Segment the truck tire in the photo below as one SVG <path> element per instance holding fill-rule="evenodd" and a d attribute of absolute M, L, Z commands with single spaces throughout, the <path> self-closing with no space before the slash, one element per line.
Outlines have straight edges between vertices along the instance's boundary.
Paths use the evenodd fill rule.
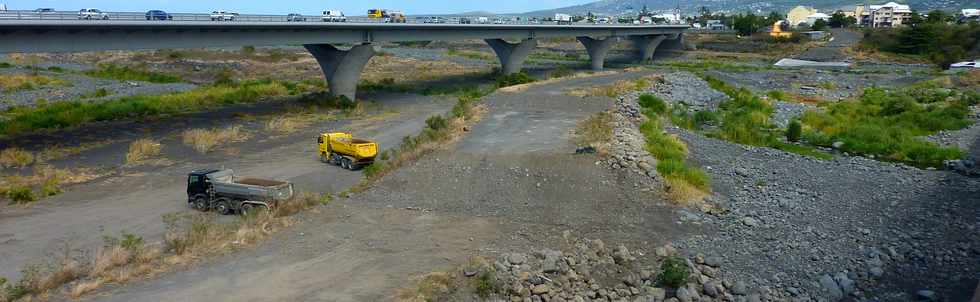
<path fill-rule="evenodd" d="M 345 157 L 341 160 L 341 164 L 342 168 L 350 170 L 354 170 L 352 168 L 352 164 L 350 160 L 350 159 Z"/>
<path fill-rule="evenodd" d="M 320 153 L 319 156 L 319 160 L 324 163 L 329 163 L 329 159 L 327 155 L 324 153 Z"/>
<path fill-rule="evenodd" d="M 240 211 L 242 216 L 246 216 L 250 215 L 256 211 L 257 207 L 253 204 L 248 203 L 244 203 L 241 207 L 241 211 Z"/>
<path fill-rule="evenodd" d="M 214 210 L 218 213 L 222 215 L 228 215 L 232 213 L 233 211 L 231 207 L 231 201 L 226 198 L 221 198 L 216 201 L 214 206 Z"/>
<path fill-rule="evenodd" d="M 193 207 L 198 210 L 203 212 L 207 212 L 209 210 L 208 207 L 207 200 L 204 196 L 199 196 L 194 199 L 192 206 Z"/>

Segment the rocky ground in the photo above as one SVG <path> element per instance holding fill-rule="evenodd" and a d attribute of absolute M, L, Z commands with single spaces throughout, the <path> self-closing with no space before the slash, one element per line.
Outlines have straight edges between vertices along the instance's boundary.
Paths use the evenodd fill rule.
<path fill-rule="evenodd" d="M 129 96 L 140 95 L 151 95 L 190 90 L 197 86 L 189 83 L 153 83 L 137 81 L 122 81 L 89 77 L 73 71 L 60 72 L 44 71 L 36 71 L 26 68 L 7 68 L 0 70 L 0 75 L 25 74 L 31 74 L 35 73 L 63 81 L 64 85 L 49 85 L 32 89 L 7 92 L 0 92 L 0 110 L 14 106 L 31 105 L 42 99 L 51 102 L 78 100 L 95 102 Z M 100 89 L 104 89 L 108 92 L 108 96 L 94 97 L 88 97 Z"/>
<path fill-rule="evenodd" d="M 944 299 L 955 301 L 968 297 L 976 283 L 980 266 L 974 261 L 980 254 L 980 219 L 980 180 L 947 172 L 927 171 L 896 164 L 883 163 L 859 157 L 839 157 L 827 162 L 766 148 L 747 147 L 709 138 L 678 128 L 670 128 L 669 132 L 679 135 L 689 146 L 692 160 L 702 166 L 712 177 L 714 190 L 731 212 L 722 216 L 694 214 L 685 217 L 716 231 L 707 236 L 696 236 L 674 242 L 681 251 L 721 257 L 726 265 L 726 275 L 745 280 L 752 288 L 771 288 L 777 297 L 837 300 L 846 297 L 857 299 L 908 300 L 919 290 L 931 290 Z M 701 93 L 690 96 L 674 94 L 664 96 L 673 102 L 701 98 Z"/>

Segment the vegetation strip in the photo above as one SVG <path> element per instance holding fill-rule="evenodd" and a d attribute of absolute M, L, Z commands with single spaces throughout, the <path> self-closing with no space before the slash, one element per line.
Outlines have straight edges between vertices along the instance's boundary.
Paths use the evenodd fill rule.
<path fill-rule="evenodd" d="M 656 170 L 666 181 L 668 195 L 670 199 L 679 202 L 689 202 L 701 199 L 711 190 L 709 176 L 699 168 L 691 166 L 687 161 L 687 154 L 688 150 L 686 144 L 676 137 L 666 133 L 663 128 L 661 118 L 669 114 L 667 102 L 651 94 L 642 94 L 639 99 L 639 104 L 643 109 L 643 113 L 648 119 L 638 128 L 646 139 L 646 150 L 657 159 Z"/>
<path fill-rule="evenodd" d="M 39 104 L 35 107 L 13 107 L 0 114 L 0 135 L 14 136 L 40 130 L 51 130 L 69 128 L 92 122 L 122 120 L 163 115 L 196 112 L 225 105 L 248 103 L 254 103 L 270 97 L 293 95 L 312 90 L 313 86 L 274 80 L 258 80 L 241 83 L 232 83 L 200 87 L 190 91 L 158 95 L 144 95 L 127 97 L 101 102 L 70 101 L 45 104 Z"/>

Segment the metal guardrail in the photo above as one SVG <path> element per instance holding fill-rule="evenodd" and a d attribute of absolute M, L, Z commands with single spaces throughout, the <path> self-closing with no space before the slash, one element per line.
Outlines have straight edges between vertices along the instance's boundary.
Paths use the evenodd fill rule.
<path fill-rule="evenodd" d="M 96 22 L 104 20 L 123 21 L 170 22 L 192 21 L 237 22 L 278 22 L 301 23 L 320 23 L 327 22 L 322 15 L 304 15 L 298 20 L 286 15 L 262 15 L 238 14 L 228 20 L 213 18 L 212 14 L 200 13 L 168 13 L 168 20 L 151 20 L 147 18 L 146 13 L 132 12 L 104 12 L 87 16 L 75 11 L 64 11 L 42 12 L 23 10 L 0 11 L 0 20 L 76 20 L 82 22 Z M 346 17 L 346 23 L 391 23 L 430 24 L 501 24 L 524 25 L 558 25 L 555 21 L 532 20 L 528 18 L 524 18 L 497 16 L 456 16 L 452 17 L 438 16 L 406 16 L 404 22 L 392 22 L 387 19 L 360 16 Z M 600 24 L 579 22 L 571 25 L 614 25 L 618 26 L 629 25 L 635 25 L 628 23 L 612 23 Z M 326 17 L 330 19 L 335 19 L 338 17 Z"/>

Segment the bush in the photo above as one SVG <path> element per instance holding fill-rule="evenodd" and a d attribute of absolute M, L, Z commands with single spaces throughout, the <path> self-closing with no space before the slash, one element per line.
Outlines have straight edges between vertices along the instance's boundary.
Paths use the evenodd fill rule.
<path fill-rule="evenodd" d="M 476 294 L 482 298 L 486 298 L 490 296 L 498 290 L 498 287 L 494 275 L 490 272 L 483 272 L 478 278 L 474 280 L 474 287 Z"/>
<path fill-rule="evenodd" d="M 574 75 L 574 70 L 564 65 L 560 65 L 557 67 L 549 73 L 549 78 L 560 78 L 567 77 L 573 75 Z"/>
<path fill-rule="evenodd" d="M 525 72 L 521 71 L 513 74 L 505 75 L 498 76 L 496 80 L 496 86 L 499 88 L 517 85 L 521 84 L 530 83 L 535 81 L 535 79 Z"/>
<path fill-rule="evenodd" d="M 661 272 L 659 275 L 659 280 L 665 285 L 676 288 L 680 287 L 686 284 L 690 273 L 684 259 L 677 257 L 667 257 L 661 267 Z"/>
<path fill-rule="evenodd" d="M 867 29 L 860 44 L 860 49 L 884 51 L 892 53 L 913 55 L 929 60 L 943 68 L 947 68 L 952 63 L 976 57 L 980 52 L 977 46 L 980 41 L 980 25 L 975 22 L 968 24 L 948 24 L 944 22 L 927 22 L 901 28 L 887 29 Z"/>
<path fill-rule="evenodd" d="M 793 142 L 797 142 L 801 139 L 802 135 L 802 125 L 799 120 L 793 119 L 788 125 L 786 133 L 786 137 L 787 141 Z"/>

